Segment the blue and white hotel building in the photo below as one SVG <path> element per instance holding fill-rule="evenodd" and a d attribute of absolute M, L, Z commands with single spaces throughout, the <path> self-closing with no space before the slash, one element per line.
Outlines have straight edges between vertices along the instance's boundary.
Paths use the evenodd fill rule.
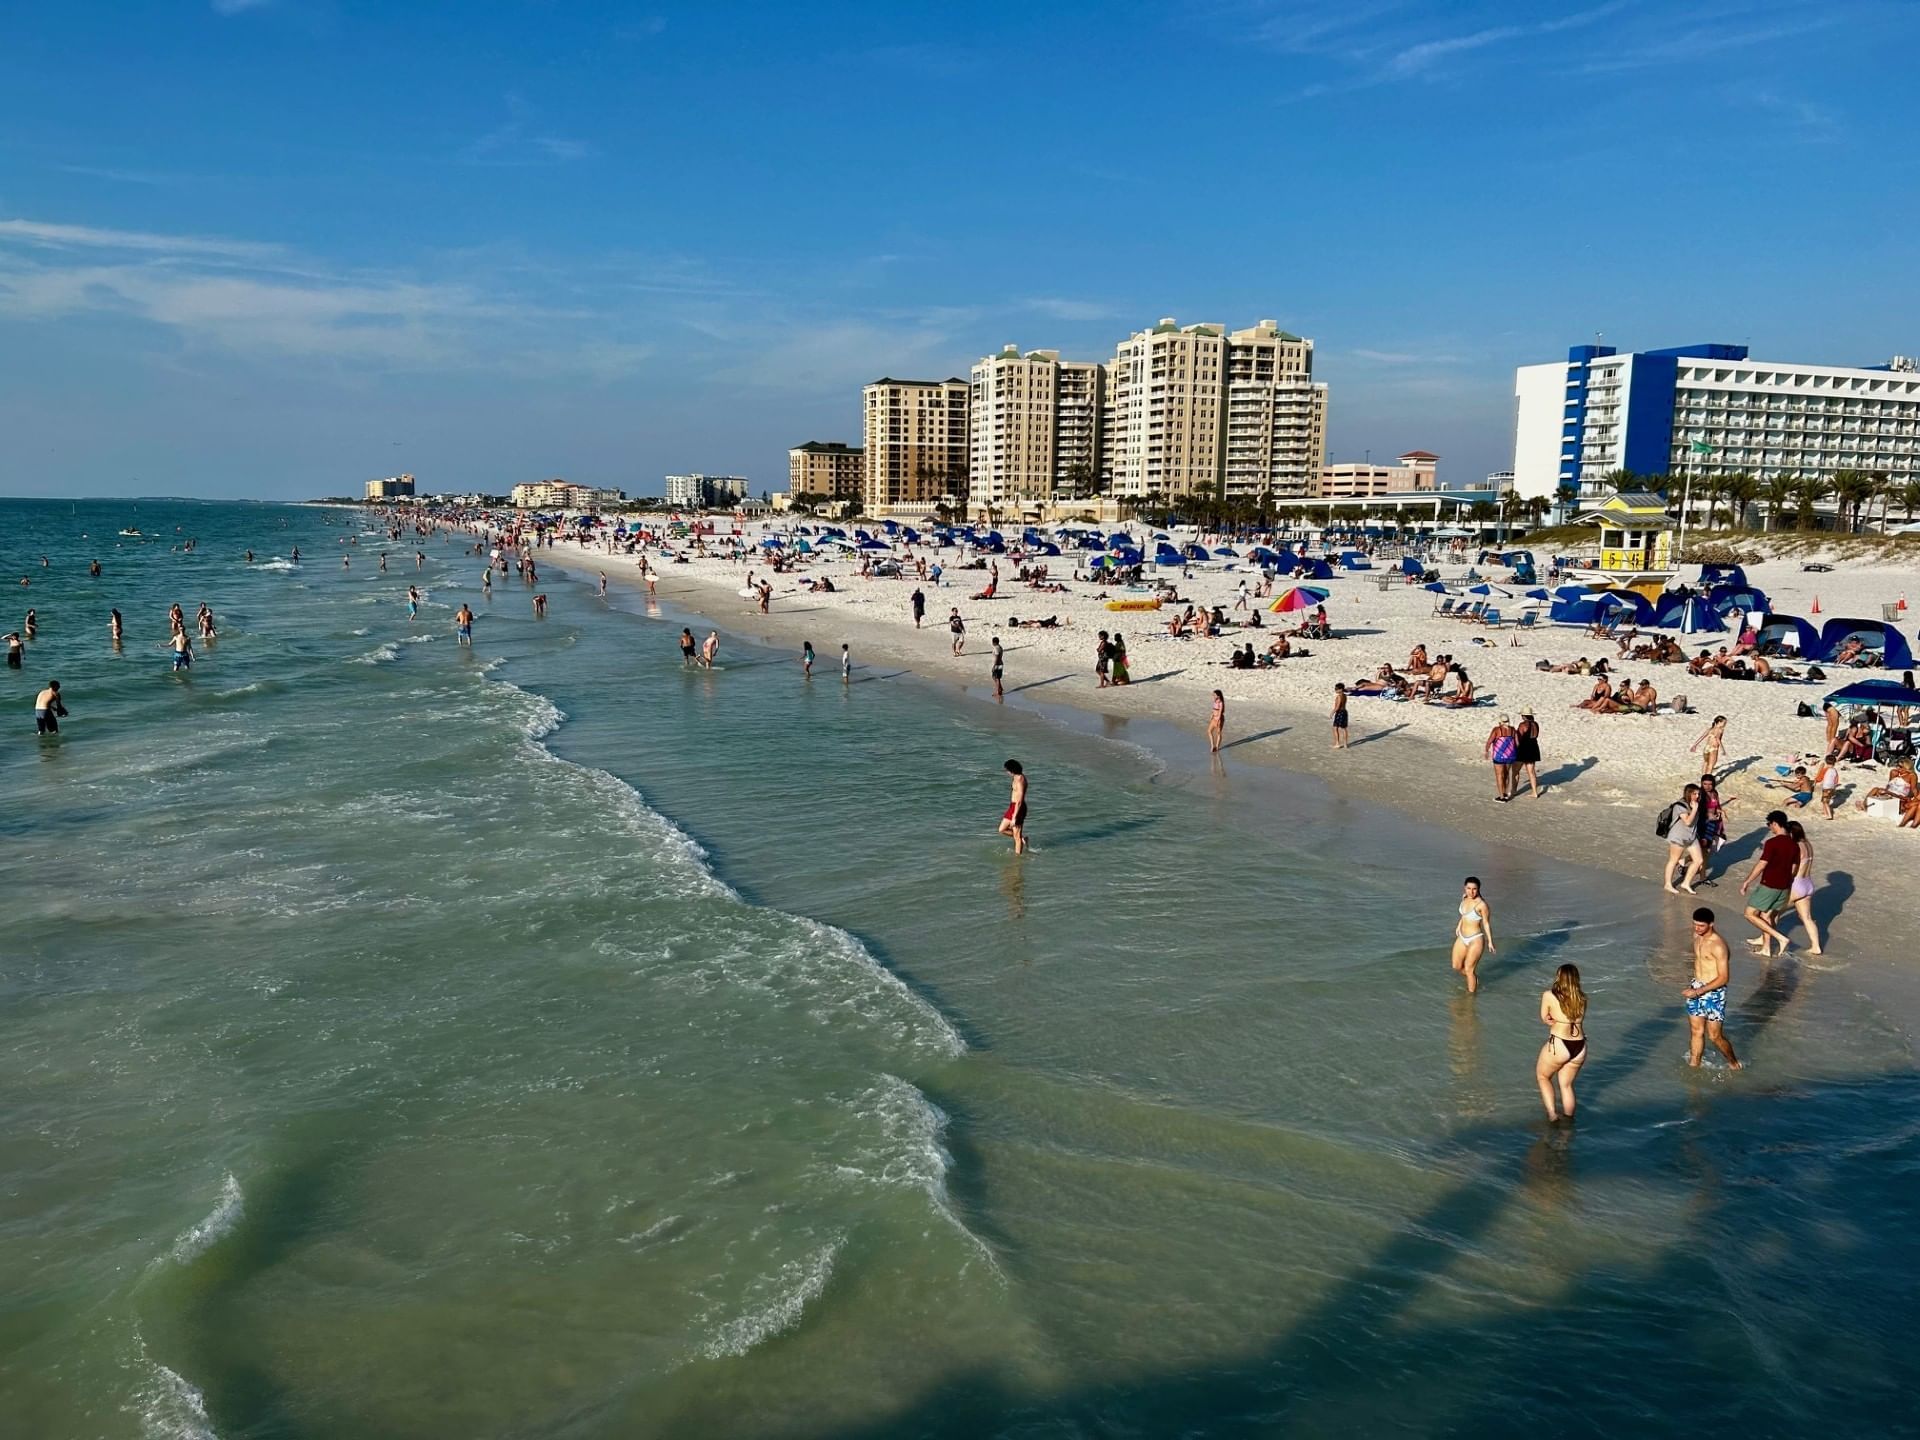
<path fill-rule="evenodd" d="M 1582 505 L 1606 495 L 1605 475 L 1623 469 L 1644 475 L 1747 471 L 1757 475 L 1828 476 L 1844 468 L 1886 473 L 1897 482 L 1920 479 L 1920 366 L 1904 356 L 1878 367 L 1836 367 L 1751 360 L 1745 345 L 1703 344 L 1627 354 L 1599 344 L 1571 347 L 1566 360 L 1516 369 L 1515 487 L 1522 496 L 1552 496 L 1564 481 L 1578 485 Z"/>

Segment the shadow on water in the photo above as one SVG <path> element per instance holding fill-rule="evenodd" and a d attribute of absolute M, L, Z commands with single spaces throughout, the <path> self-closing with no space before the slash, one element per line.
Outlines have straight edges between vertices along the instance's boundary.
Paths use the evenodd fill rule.
<path fill-rule="evenodd" d="M 1896 1201 L 1889 1177 L 1920 1162 L 1920 1131 L 1883 1132 L 1883 1118 L 1920 1105 L 1920 1079 L 1887 1076 L 1782 1095 L 1751 1092 L 1696 1099 L 1683 1125 L 1672 1103 L 1605 1115 L 1590 1139 L 1573 1127 L 1490 1125 L 1457 1134 L 1457 1149 L 1485 1163 L 1404 1224 L 1287 1331 L 1207 1366 L 1035 1394 L 984 1368 L 952 1377 L 900 1412 L 869 1425 L 813 1432 L 845 1440 L 982 1435 L 1296 1435 L 1389 1426 L 1415 1433 L 1501 1437 L 1542 1433 L 1681 1435 L 1709 1413 L 1729 1432 L 1772 1436 L 1840 1429 L 1887 1435 L 1920 1435 L 1904 1394 L 1914 1311 L 1904 1303 L 1905 1271 L 1831 1230 L 1831 1211 L 1860 1189 Z M 1657 1182 L 1689 1192 L 1709 1236 L 1692 1227 L 1646 1237 L 1630 1304 L 1623 1301 L 1619 1266 L 1566 1252 L 1551 1296 L 1460 1318 L 1452 1294 L 1462 1264 L 1492 1241 L 1496 1225 L 1565 1226 L 1578 1219 L 1584 1186 Z M 1765 1235 L 1769 1244 L 1725 1265 L 1722 1247 L 1741 1234 Z M 1763 1295 L 1773 1324 L 1749 1312 Z M 1780 1205 L 1781 1187 L 1811 1204 Z M 1461 1355 L 1473 1355 L 1470 1377 L 1460 1375 Z M 955 1159 L 973 1154 L 956 1136 Z"/>
<path fill-rule="evenodd" d="M 1047 837 L 1046 848 L 1053 849 L 1111 839 L 1135 831 L 1154 828 L 1158 822 L 1156 818 L 1146 816 L 1119 817 L 1106 823 Z"/>

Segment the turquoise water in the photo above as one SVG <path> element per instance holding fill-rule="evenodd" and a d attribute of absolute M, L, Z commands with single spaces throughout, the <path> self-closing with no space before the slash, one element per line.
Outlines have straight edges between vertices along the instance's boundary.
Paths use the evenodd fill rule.
<path fill-rule="evenodd" d="M 1680 915 L 1615 879 L 1435 833 L 1229 756 L 1220 774 L 1168 765 L 1192 740 L 961 695 L 876 666 L 803 684 L 793 659 L 730 638 L 720 674 L 683 674 L 673 640 L 685 618 L 546 569 L 547 620 L 512 580 L 485 602 L 461 544 L 430 540 L 419 623 L 405 614 L 413 543 L 382 546 L 347 512 L 260 506 L 0 502 L 1 579 L 29 573 L 42 631 L 5 693 L 0 809 L 0 1431 L 30 1436 L 1018 1435 L 1683 1433 L 1705 1418 L 1755 1434 L 1909 1433 L 1920 1096 L 1906 1039 L 1844 966 L 1737 972 L 1729 1030 L 1751 1070 L 1685 1072 Z M 1531 1080 L 1538 987 L 1562 959 L 1580 964 L 1595 1006 L 1578 1129 L 1546 1129 Z M 1457 994 L 1444 949 L 1462 872 L 1485 878 L 1501 943 L 1477 1000 Z M 993 836 L 1009 753 L 1033 772 L 1035 855 L 1018 863 Z M 165 604 L 212 604 L 222 633 L 186 679 L 167 674 Z M 58 742 L 31 735 L 31 693 L 57 674 L 73 711 Z M 453 644 L 450 615 L 463 598 L 483 614 L 472 652 Z M 107 646 L 108 606 L 128 616 L 125 651 Z"/>

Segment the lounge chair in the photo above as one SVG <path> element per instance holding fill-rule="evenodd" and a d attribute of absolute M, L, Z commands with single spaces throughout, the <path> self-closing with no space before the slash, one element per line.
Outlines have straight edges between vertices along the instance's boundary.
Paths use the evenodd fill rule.
<path fill-rule="evenodd" d="M 1477 621 L 1487 605 L 1485 601 L 1476 601 L 1454 612 L 1454 618 L 1469 621 Z"/>
<path fill-rule="evenodd" d="M 1502 623 L 1501 611 L 1495 608 L 1486 610 L 1478 617 L 1479 622 L 1490 627 L 1498 628 Z"/>
<path fill-rule="evenodd" d="M 1520 617 L 1515 626 L 1515 630 L 1534 630 L 1537 626 L 1538 612 L 1530 611 Z"/>
<path fill-rule="evenodd" d="M 1433 612 L 1436 616 L 1448 616 L 1453 613 L 1457 602 L 1456 597 L 1449 597 L 1435 605 Z"/>

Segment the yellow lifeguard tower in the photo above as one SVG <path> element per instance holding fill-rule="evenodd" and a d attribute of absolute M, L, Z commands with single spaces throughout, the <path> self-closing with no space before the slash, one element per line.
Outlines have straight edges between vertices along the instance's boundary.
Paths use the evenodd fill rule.
<path fill-rule="evenodd" d="M 1596 525 L 1600 529 L 1597 565 L 1569 566 L 1567 573 L 1580 583 L 1635 590 L 1655 599 L 1677 573 L 1675 562 L 1675 523 L 1668 517 L 1665 497 L 1651 492 L 1618 491 L 1595 508 L 1578 515 L 1574 523 Z"/>

